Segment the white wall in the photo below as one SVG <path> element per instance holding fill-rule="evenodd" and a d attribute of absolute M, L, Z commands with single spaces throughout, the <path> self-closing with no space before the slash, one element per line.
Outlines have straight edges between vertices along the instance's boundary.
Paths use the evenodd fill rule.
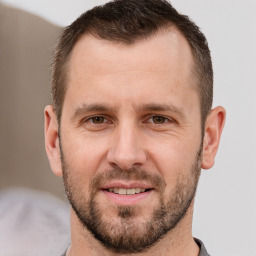
<path fill-rule="evenodd" d="M 241 1 L 237 0 L 195 0 L 191 1 L 185 0 L 172 0 L 173 5 L 180 11 L 190 16 L 201 28 L 207 36 L 212 53 L 215 75 L 215 98 L 214 105 L 223 105 L 227 111 L 227 120 L 215 166 L 209 171 L 203 171 L 196 201 L 194 221 L 194 236 L 203 240 L 212 256 L 256 256 L 256 250 L 256 81 L 255 77 L 256 65 L 256 17 L 256 1 L 250 0 Z M 83 0 L 61 0 L 4 0 L 3 2 L 11 4 L 39 15 L 55 23 L 62 25 L 67 25 L 83 12 L 94 5 L 106 2 L 98 0 L 87 1 Z"/>

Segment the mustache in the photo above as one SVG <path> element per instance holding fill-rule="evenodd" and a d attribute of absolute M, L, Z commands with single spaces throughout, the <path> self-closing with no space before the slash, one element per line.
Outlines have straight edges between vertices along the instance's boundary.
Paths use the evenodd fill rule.
<path fill-rule="evenodd" d="M 133 181 L 147 182 L 148 183 L 155 189 L 162 191 L 163 191 L 166 185 L 165 181 L 164 180 L 160 175 L 156 174 L 149 173 L 149 172 L 137 167 L 133 167 L 128 169 L 122 169 L 118 167 L 114 167 L 116 168 L 109 169 L 95 175 L 90 182 L 90 185 L 91 191 L 97 190 L 99 188 L 103 186 L 108 182 L 110 182 L 114 180 Z"/>

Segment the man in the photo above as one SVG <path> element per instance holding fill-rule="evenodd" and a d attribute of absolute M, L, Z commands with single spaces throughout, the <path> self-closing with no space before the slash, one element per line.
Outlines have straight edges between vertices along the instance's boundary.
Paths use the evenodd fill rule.
<path fill-rule="evenodd" d="M 225 111 L 221 106 L 211 109 L 213 76 L 210 53 L 205 38 L 196 25 L 185 16 L 181 15 L 166 1 L 154 0 L 117 0 L 100 7 L 96 7 L 81 16 L 63 32 L 56 50 L 53 65 L 53 76 L 52 83 L 53 105 L 45 107 L 45 127 L 46 149 L 53 172 L 58 176 L 63 176 L 66 193 L 71 205 L 71 244 L 65 255 L 176 255 L 183 256 L 208 255 L 202 242 L 192 237 L 192 220 L 194 199 L 201 168 L 207 169 L 213 166 L 225 118 Z"/>

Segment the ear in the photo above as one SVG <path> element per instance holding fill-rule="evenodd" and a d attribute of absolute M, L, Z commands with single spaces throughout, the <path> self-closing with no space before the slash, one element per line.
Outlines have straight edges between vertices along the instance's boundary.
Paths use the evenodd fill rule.
<path fill-rule="evenodd" d="M 46 106 L 44 111 L 45 125 L 44 129 L 45 137 L 45 143 L 46 151 L 50 164 L 52 170 L 55 175 L 61 177 L 62 175 L 61 157 L 60 152 L 59 144 L 58 131 L 58 124 L 56 116 L 54 109 L 52 105 L 47 105 L 49 106 Z"/>
<path fill-rule="evenodd" d="M 226 113 L 224 108 L 219 106 L 215 108 L 211 111 L 207 117 L 205 125 L 205 132 L 203 146 L 203 150 L 201 166 L 203 169 L 207 169 L 211 168 L 214 164 L 214 160 L 216 155 L 220 140 L 221 135 L 224 125 L 225 121 Z"/>

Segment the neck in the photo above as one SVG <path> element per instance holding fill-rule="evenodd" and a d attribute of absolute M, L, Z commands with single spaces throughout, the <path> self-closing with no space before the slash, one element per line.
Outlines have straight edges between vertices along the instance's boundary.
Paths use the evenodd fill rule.
<path fill-rule="evenodd" d="M 195 242 L 192 236 L 192 225 L 193 203 L 184 217 L 173 230 L 169 231 L 164 237 L 153 246 L 145 252 L 139 253 L 133 253 L 133 256 L 151 256 L 155 255 L 164 256 L 199 256 L 199 247 Z M 71 210 L 71 245 L 67 252 L 67 256 L 81 256 L 85 255 L 92 256 L 127 256 L 127 254 L 123 254 L 115 253 L 106 248 L 96 239 L 93 236 L 81 223 L 72 209 Z"/>

